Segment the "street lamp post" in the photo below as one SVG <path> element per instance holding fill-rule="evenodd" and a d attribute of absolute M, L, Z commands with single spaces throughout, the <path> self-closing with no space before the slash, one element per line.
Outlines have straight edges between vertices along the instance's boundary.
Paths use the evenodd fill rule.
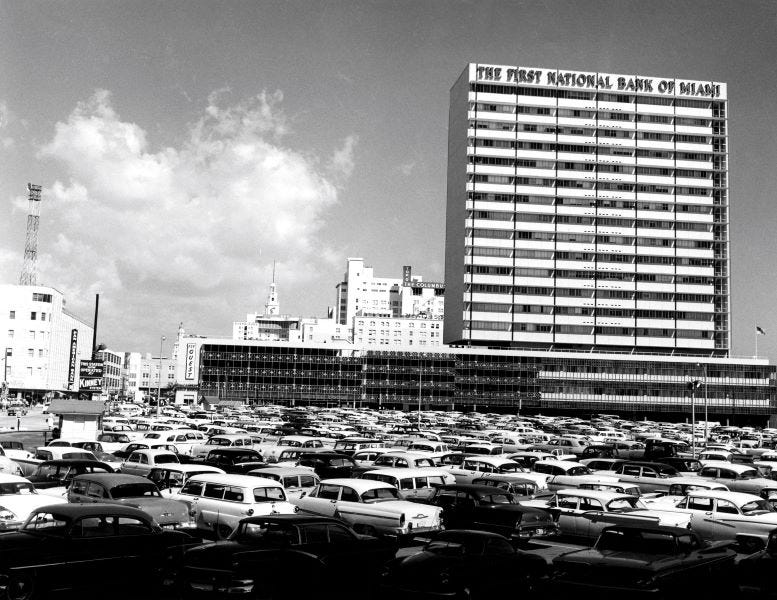
<path fill-rule="evenodd" d="M 705 445 L 708 441 L 708 385 L 707 381 L 708 377 L 706 364 L 701 364 L 697 363 L 697 366 L 703 368 L 704 378 L 704 419 L 705 417 L 704 433 Z"/>
<path fill-rule="evenodd" d="M 163 343 L 166 339 L 166 336 L 161 336 L 160 343 L 159 363 L 158 376 L 158 390 L 157 397 L 156 416 L 159 417 L 160 415 L 161 388 L 162 370 L 163 347 Z"/>
<path fill-rule="evenodd" d="M 692 421 L 692 455 L 694 459 L 696 456 L 696 442 L 695 433 L 696 429 L 695 406 L 695 392 L 701 383 L 697 380 L 691 380 L 687 385 L 689 391 L 691 395 Z"/>
<path fill-rule="evenodd" d="M 420 432 L 421 426 L 421 418 L 422 396 L 422 364 L 419 359 L 419 377 L 418 400 L 418 408 L 417 421 L 418 429 Z"/>

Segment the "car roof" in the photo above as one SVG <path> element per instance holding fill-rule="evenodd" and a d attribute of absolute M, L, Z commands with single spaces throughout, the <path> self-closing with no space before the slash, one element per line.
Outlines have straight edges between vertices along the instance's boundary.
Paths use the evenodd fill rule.
<path fill-rule="evenodd" d="M 63 466 L 86 465 L 97 465 L 109 471 L 113 470 L 110 466 L 103 462 L 79 458 L 75 458 L 71 459 L 53 459 L 40 462 L 38 466 L 42 465 L 53 466 Z"/>
<path fill-rule="evenodd" d="M 272 479 L 246 475 L 215 473 L 207 473 L 193 476 L 188 481 L 203 481 L 207 483 L 217 483 L 229 485 L 239 485 L 249 487 L 278 487 L 279 483 Z"/>
<path fill-rule="evenodd" d="M 415 477 L 428 475 L 435 476 L 444 475 L 453 475 L 446 469 L 427 467 L 423 467 L 419 468 L 391 468 L 370 470 L 363 473 L 363 475 L 372 474 L 379 474 L 393 476 L 400 478 Z"/>
<path fill-rule="evenodd" d="M 369 490 L 379 488 L 385 488 L 396 489 L 393 485 L 383 482 L 371 480 L 347 478 L 341 478 L 339 479 L 326 479 L 321 482 L 322 485 L 332 484 L 333 485 L 350 487 L 357 491 L 360 494 Z"/>
<path fill-rule="evenodd" d="M 711 467 L 718 468 L 725 468 L 741 473 L 745 471 L 749 471 L 756 470 L 756 467 L 750 464 L 745 464 L 733 463 L 725 461 L 708 461 L 703 466 L 703 468 Z"/>
<path fill-rule="evenodd" d="M 508 493 L 493 486 L 468 483 L 470 484 L 452 484 L 437 486 L 437 489 L 448 490 L 452 490 L 486 494 L 503 493 Z"/>
<path fill-rule="evenodd" d="M 152 520 L 150 516 L 145 512 L 137 508 L 121 504 L 105 503 L 62 503 L 64 504 L 45 505 L 35 509 L 35 512 L 49 512 L 63 516 L 71 520 L 82 516 L 113 515 L 121 515 L 138 517 L 148 522 Z"/>
<path fill-rule="evenodd" d="M 145 449 L 137 449 L 132 451 L 133 455 L 136 453 L 152 457 L 160 455 L 175 455 L 175 453 L 170 450 L 164 449 L 158 449 L 147 448 Z"/>
<path fill-rule="evenodd" d="M 235 454 L 244 453 L 248 452 L 251 453 L 262 454 L 254 448 L 248 446 L 226 447 L 216 446 L 209 450 L 209 454 L 212 453 L 218 453 Z"/>
<path fill-rule="evenodd" d="M 701 497 L 730 500 L 739 505 L 757 500 L 762 500 L 762 498 L 754 494 L 730 491 L 718 490 L 699 490 L 699 491 L 688 492 L 688 496 Z"/>
<path fill-rule="evenodd" d="M 152 468 L 152 471 L 159 471 L 163 470 L 174 471 L 183 473 L 196 472 L 224 473 L 223 470 L 211 465 L 196 463 L 163 463 L 165 464 L 158 465 Z"/>
<path fill-rule="evenodd" d="M 568 460 L 546 459 L 535 461 L 535 466 L 539 464 L 542 465 L 544 464 L 563 468 L 582 467 L 587 466 L 575 461 Z"/>
<path fill-rule="evenodd" d="M 562 489 L 557 491 L 556 494 L 562 496 L 582 496 L 606 502 L 616 499 L 624 498 L 633 499 L 636 497 L 632 495 L 603 490 L 592 490 L 576 488 L 570 489 Z M 612 483 L 617 485 L 617 481 Z"/>
<path fill-rule="evenodd" d="M 308 468 L 292 466 L 286 467 L 279 467 L 271 467 L 255 469 L 250 472 L 258 475 L 262 473 L 270 473 L 283 476 L 284 475 L 311 475 L 316 476 L 315 472 Z"/>
<path fill-rule="evenodd" d="M 489 463 L 495 466 L 499 466 L 506 463 L 517 463 L 514 460 L 507 458 L 503 455 L 473 455 L 465 458 L 465 460 L 477 460 L 483 462 Z"/>
<path fill-rule="evenodd" d="M 0 473 L 0 483 L 30 483 L 29 480 L 24 477 L 19 476 L 11 474 L 4 473 Z"/>
<path fill-rule="evenodd" d="M 100 483 L 106 485 L 117 485 L 135 483 L 152 483 L 148 478 L 141 476 L 122 473 L 89 473 L 85 474 L 76 475 L 75 479 L 80 480 L 88 480 Z"/>

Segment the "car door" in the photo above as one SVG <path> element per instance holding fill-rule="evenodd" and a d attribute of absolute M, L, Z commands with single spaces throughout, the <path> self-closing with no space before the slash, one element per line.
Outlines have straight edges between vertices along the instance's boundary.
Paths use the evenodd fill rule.
<path fill-rule="evenodd" d="M 570 495 L 557 495 L 551 502 L 551 511 L 562 533 L 566 535 L 577 535 L 579 511 L 578 509 L 579 503 L 579 497 Z"/>
<path fill-rule="evenodd" d="M 218 523 L 220 510 L 226 488 L 226 484 L 220 483 L 206 483 L 203 492 L 199 499 L 196 509 L 195 519 L 198 527 L 208 529 L 212 529 L 216 527 Z"/>
<path fill-rule="evenodd" d="M 121 467 L 121 471 L 124 473 L 135 475 L 139 474 L 140 468 L 141 458 L 142 454 L 139 452 L 132 452 L 129 456 L 124 462 Z"/>
<path fill-rule="evenodd" d="M 692 529 L 705 539 L 714 539 L 715 531 L 714 504 L 714 500 L 708 497 L 691 495 L 682 500 L 678 503 L 677 507 L 683 509 L 691 515 L 690 524 Z"/>
<path fill-rule="evenodd" d="M 728 500 L 718 498 L 715 502 L 713 528 L 712 535 L 714 539 L 726 539 L 735 540 L 737 534 L 741 533 L 746 534 L 752 533 L 763 534 L 768 531 L 767 527 L 763 525 L 759 525 L 756 520 L 743 517 L 738 507 L 732 502 Z"/>
<path fill-rule="evenodd" d="M 579 513 L 575 523 L 575 535 L 587 538 L 590 540 L 596 540 L 604 527 L 615 524 L 615 523 L 606 517 L 605 508 L 600 500 L 594 498 L 580 497 L 578 508 Z"/>
<path fill-rule="evenodd" d="M 299 506 L 305 511 L 320 515 L 329 516 L 333 516 L 337 510 L 337 504 L 340 493 L 340 485 L 328 484 L 324 482 L 319 484 L 317 490 L 299 500 Z"/>

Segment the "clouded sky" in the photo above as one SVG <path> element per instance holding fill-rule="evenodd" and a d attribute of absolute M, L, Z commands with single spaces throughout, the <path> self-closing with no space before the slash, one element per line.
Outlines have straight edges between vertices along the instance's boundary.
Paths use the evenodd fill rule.
<path fill-rule="evenodd" d="M 444 222 L 448 90 L 469 61 L 723 81 L 729 84 L 734 354 L 753 354 L 755 323 L 768 332 L 759 339 L 759 354 L 777 355 L 777 201 L 777 76 L 777 3 L 771 1 L 588 1 L 552 2 L 358 1 L 69 1 L 0 0 L 0 282 L 16 283 L 23 260 L 27 181 L 44 186 L 39 245 L 40 282 L 65 291 L 69 308 L 90 320 L 95 293 L 101 293 L 99 340 L 118 350 L 153 352 L 161 334 L 172 338 L 180 320 L 191 333 L 231 335 L 231 323 L 262 307 L 275 259 L 282 312 L 324 317 L 349 256 L 362 256 L 382 276 L 399 276 L 405 263 L 427 279 L 441 280 L 444 269 Z"/>

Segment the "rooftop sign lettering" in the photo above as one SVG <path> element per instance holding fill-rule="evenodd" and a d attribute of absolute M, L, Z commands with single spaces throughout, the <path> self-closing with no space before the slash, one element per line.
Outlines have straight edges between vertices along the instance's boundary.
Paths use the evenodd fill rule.
<path fill-rule="evenodd" d="M 513 84 L 535 85 L 617 91 L 664 95 L 717 98 L 725 95 L 724 84 L 700 81 L 629 76 L 601 73 L 591 73 L 534 69 L 515 67 L 476 65 L 475 70 L 477 81 L 489 81 Z"/>

